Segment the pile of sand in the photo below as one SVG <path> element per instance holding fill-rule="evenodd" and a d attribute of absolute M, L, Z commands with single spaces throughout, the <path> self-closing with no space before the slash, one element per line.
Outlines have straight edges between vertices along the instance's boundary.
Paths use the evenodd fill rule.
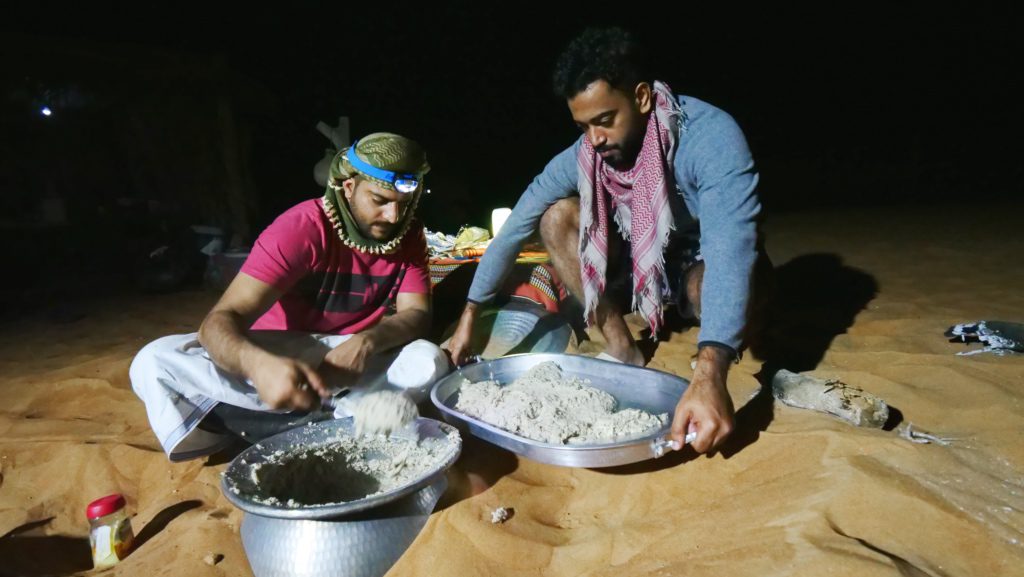
<path fill-rule="evenodd" d="M 635 408 L 619 409 L 617 398 L 605 391 L 588 385 L 586 380 L 570 375 L 566 375 L 556 363 L 548 361 L 535 366 L 511 382 L 503 385 L 495 381 L 470 382 L 464 378 L 455 409 L 480 420 L 529 439 L 556 445 L 595 445 L 636 438 L 648 433 L 655 432 L 667 422 L 667 413 L 656 415 Z"/>

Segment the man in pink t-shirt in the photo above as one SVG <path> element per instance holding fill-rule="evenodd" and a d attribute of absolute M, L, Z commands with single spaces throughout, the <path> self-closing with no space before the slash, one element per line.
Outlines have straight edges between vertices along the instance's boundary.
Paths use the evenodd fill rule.
<path fill-rule="evenodd" d="M 198 333 L 162 338 L 144 348 L 131 364 L 132 386 L 146 404 L 150 423 L 171 460 L 181 460 L 214 452 L 230 440 L 216 414 L 207 418 L 220 402 L 249 411 L 311 411 L 339 390 L 367 380 L 369 374 L 387 372 L 387 381 L 400 387 L 423 388 L 449 369 L 442 350 L 423 340 L 430 325 L 430 287 L 424 231 L 413 215 L 423 189 L 422 178 L 429 169 L 424 152 L 415 142 L 394 134 L 378 133 L 367 136 L 335 155 L 324 197 L 300 203 L 279 216 L 259 237 L 242 269 L 204 320 Z"/>

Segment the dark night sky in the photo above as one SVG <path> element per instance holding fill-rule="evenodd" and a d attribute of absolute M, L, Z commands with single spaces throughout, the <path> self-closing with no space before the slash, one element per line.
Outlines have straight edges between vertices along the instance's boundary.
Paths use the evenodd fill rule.
<path fill-rule="evenodd" d="M 346 11 L 343 4 L 274 3 L 230 9 L 132 2 L 102 14 L 45 7 L 3 21 L 4 30 L 72 45 L 100 43 L 128 51 L 153 48 L 200 58 L 224 57 L 229 68 L 268 90 L 276 100 L 272 112 L 242 119 L 255 136 L 252 167 L 261 200 L 260 226 L 284 207 L 318 192 L 309 174 L 327 142 L 313 129 L 317 121 L 350 115 L 355 136 L 378 130 L 400 132 L 423 142 L 434 167 L 429 183 L 434 192 L 423 209 L 427 221 L 447 229 L 483 216 L 492 206 L 511 204 L 547 160 L 578 136 L 563 103 L 551 95 L 549 77 L 554 57 L 571 36 L 588 24 L 622 23 L 642 34 L 664 79 L 678 92 L 700 97 L 731 112 L 744 128 L 762 170 L 762 193 L 769 209 L 786 210 L 807 206 L 951 200 L 964 196 L 1011 197 L 1021 193 L 1019 71 L 1020 18 L 1007 4 L 966 10 L 951 3 L 921 3 L 918 9 L 848 3 L 841 8 L 780 12 L 763 8 L 751 13 L 737 5 L 707 11 L 692 3 L 671 3 L 672 10 L 657 14 L 659 3 L 601 8 L 595 3 L 579 10 L 516 6 L 395 9 Z"/>

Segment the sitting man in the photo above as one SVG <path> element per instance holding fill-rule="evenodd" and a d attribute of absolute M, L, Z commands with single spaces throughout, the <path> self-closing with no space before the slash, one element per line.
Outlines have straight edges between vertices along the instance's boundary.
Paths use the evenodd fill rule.
<path fill-rule="evenodd" d="M 446 357 L 439 348 L 423 339 L 430 326 L 430 287 L 424 231 L 413 215 L 424 188 L 421 178 L 430 169 L 420 145 L 396 134 L 375 133 L 360 140 L 334 156 L 324 197 L 302 202 L 279 216 L 259 237 L 240 272 L 204 320 L 198 333 L 160 338 L 140 350 L 129 371 L 134 391 L 145 402 L 150 423 L 169 458 L 175 462 L 214 453 L 229 444 L 237 433 L 252 441 L 271 433 L 231 426 L 230 420 L 254 423 L 274 421 L 291 426 L 320 415 L 321 401 L 352 385 L 377 386 L 386 379 L 391 385 L 422 391 L 449 370 Z"/>

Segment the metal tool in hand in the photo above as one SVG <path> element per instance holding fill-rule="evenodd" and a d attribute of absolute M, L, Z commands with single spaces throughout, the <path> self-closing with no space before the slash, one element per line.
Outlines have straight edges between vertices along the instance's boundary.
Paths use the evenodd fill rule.
<path fill-rule="evenodd" d="M 478 355 L 471 355 L 467 357 L 466 361 L 460 364 L 456 363 L 455 369 L 457 373 L 465 378 L 462 373 L 461 369 L 464 367 L 481 362 L 485 360 L 481 355 L 477 354 Z M 493 380 L 493 371 L 489 380 Z"/>
<path fill-rule="evenodd" d="M 652 442 L 652 450 L 656 458 L 662 456 L 670 450 L 677 451 L 683 447 L 678 442 L 667 436 L 653 441 Z M 697 431 L 692 431 L 687 433 L 684 439 L 684 444 L 691 444 L 697 437 Z"/>

